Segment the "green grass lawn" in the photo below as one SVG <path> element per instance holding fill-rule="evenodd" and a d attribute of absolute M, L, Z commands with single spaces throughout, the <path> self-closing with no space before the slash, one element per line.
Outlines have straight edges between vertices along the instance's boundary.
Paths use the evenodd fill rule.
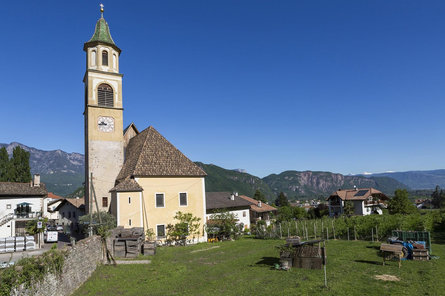
<path fill-rule="evenodd" d="M 445 283 L 443 279 L 445 274 L 445 244 L 433 244 L 433 254 L 441 257 L 437 260 L 425 261 L 403 261 L 400 270 L 395 260 L 382 267 L 382 258 L 378 256 L 379 243 L 355 241 L 331 240 L 327 242 L 327 266 L 328 288 L 323 287 L 323 270 L 293 269 L 289 271 L 275 270 L 272 265 L 279 262 L 279 252 L 276 246 L 285 242 L 278 240 L 259 240 L 246 238 L 233 242 L 207 243 L 184 247 L 164 247 L 158 248 L 156 256 L 152 257 L 152 264 L 145 265 L 100 266 L 86 283 L 78 289 L 74 295 L 225 295 L 445 295 Z M 397 276 L 401 281 L 395 282 L 376 280 L 375 276 L 384 274 Z"/>

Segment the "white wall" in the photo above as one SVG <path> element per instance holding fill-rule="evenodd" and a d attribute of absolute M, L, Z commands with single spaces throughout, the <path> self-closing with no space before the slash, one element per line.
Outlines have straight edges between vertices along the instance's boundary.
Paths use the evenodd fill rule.
<path fill-rule="evenodd" d="M 228 211 L 229 213 L 233 213 L 238 220 L 238 222 L 237 224 L 243 223 L 244 224 L 244 228 L 251 228 L 250 217 L 250 210 L 248 209 L 244 209 L 242 210 Z M 213 213 L 211 214 L 206 214 L 206 220 L 209 219 L 211 219 L 211 216 L 214 215 Z"/>
<path fill-rule="evenodd" d="M 25 202 L 30 203 L 30 208 L 31 212 L 42 212 L 43 198 L 41 197 L 25 197 L 19 196 L 17 197 L 6 197 L 0 198 L 0 217 L 6 216 L 7 214 L 14 213 L 14 211 L 17 207 L 17 203 L 18 204 Z M 7 210 L 7 204 L 11 205 L 9 210 L 8 208 Z"/>
<path fill-rule="evenodd" d="M 11 236 L 15 236 L 15 220 L 12 220 L 1 226 L 0 227 L 0 238 L 10 237 Z"/>

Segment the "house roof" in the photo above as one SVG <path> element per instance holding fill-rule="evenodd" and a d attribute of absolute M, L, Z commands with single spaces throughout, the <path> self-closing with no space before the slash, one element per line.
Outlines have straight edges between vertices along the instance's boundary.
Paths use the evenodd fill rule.
<path fill-rule="evenodd" d="M 257 212 L 269 212 L 276 211 L 277 209 L 267 204 L 262 202 L 261 205 L 261 207 L 258 206 L 259 201 L 250 197 L 244 195 L 240 195 L 241 198 L 246 200 L 251 203 L 250 207 L 252 211 Z"/>
<path fill-rule="evenodd" d="M 44 184 L 40 182 L 40 186 L 31 186 L 31 183 L 26 183 L 6 182 L 0 182 L 0 196 L 40 196 L 38 197 L 46 196 L 48 193 Z"/>
<path fill-rule="evenodd" d="M 227 209 L 241 207 L 250 207 L 251 204 L 252 203 L 244 199 L 239 196 L 234 196 L 234 201 L 230 198 L 232 193 L 228 192 L 206 192 L 206 208 L 207 210 L 216 209 Z"/>
<path fill-rule="evenodd" d="M 71 205 L 78 209 L 84 209 L 85 205 L 85 201 L 84 197 L 80 198 L 65 198 L 54 210 L 54 211 L 58 211 L 60 208 L 66 204 L 67 204 Z"/>
<path fill-rule="evenodd" d="M 122 168 L 116 180 L 122 180 L 128 177 L 191 177 L 202 177 L 207 175 L 203 170 L 190 160 L 168 141 L 156 130 L 150 126 L 131 139 L 127 147 L 126 154 L 126 159 Z"/>
<path fill-rule="evenodd" d="M 49 192 L 48 193 L 47 197 L 53 199 L 62 199 L 65 198 L 60 196 L 53 194 L 55 193 Z"/>
<path fill-rule="evenodd" d="M 138 192 L 143 191 L 143 189 L 133 178 L 127 177 L 118 183 L 115 187 L 110 190 L 110 192 L 116 191 L 117 192 Z"/>
<path fill-rule="evenodd" d="M 373 188 L 360 188 L 358 189 L 354 189 L 338 190 L 331 194 L 327 199 L 328 200 L 333 197 L 334 197 L 338 196 L 340 199 L 345 200 L 364 200 L 371 196 L 375 196 L 380 198 L 383 199 L 389 199 L 385 194 L 378 190 Z"/>

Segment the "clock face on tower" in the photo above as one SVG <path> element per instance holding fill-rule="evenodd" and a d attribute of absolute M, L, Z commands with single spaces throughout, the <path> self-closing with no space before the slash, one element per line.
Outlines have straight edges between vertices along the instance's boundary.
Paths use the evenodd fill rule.
<path fill-rule="evenodd" d="M 98 129 L 103 132 L 110 132 L 114 131 L 114 120 L 112 117 L 100 116 L 99 115 L 97 123 L 98 125 Z"/>

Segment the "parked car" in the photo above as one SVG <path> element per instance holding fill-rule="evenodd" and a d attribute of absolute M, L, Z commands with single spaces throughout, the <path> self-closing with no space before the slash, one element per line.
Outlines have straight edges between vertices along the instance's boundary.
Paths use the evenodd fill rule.
<path fill-rule="evenodd" d="M 56 230 L 59 231 L 63 231 L 64 229 L 64 227 L 60 225 L 57 225 Z"/>

